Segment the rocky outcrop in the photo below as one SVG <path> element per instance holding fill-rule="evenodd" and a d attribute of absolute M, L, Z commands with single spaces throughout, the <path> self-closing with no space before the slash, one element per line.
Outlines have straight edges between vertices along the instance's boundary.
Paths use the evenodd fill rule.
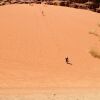
<path fill-rule="evenodd" d="M 96 12 L 100 13 L 100 7 L 98 8 L 96 8 Z"/>
<path fill-rule="evenodd" d="M 70 7 L 81 9 L 88 9 L 88 6 L 84 4 L 77 3 L 74 3 L 70 4 Z"/>
<path fill-rule="evenodd" d="M 64 6 L 67 7 L 65 6 L 70 7 L 81 9 L 90 9 L 91 11 L 95 11 L 99 13 L 100 13 L 100 0 L 46 0 L 42 0 L 43 3 L 45 1 L 47 5 L 48 4 L 51 5 Z M 40 4 L 41 2 L 41 0 L 0 0 L 0 6 L 8 4 L 16 4 L 14 3 L 22 4 L 26 4 L 35 3 Z"/>
<path fill-rule="evenodd" d="M 87 5 L 88 9 L 93 10 L 95 11 L 97 7 L 98 9 L 99 5 L 99 4 L 92 2 L 86 2 L 85 5 Z"/>

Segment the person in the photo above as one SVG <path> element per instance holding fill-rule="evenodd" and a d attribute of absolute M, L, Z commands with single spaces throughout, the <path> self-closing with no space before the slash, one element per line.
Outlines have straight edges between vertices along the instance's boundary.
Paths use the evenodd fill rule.
<path fill-rule="evenodd" d="M 66 63 L 71 65 L 73 64 L 69 62 L 69 60 L 68 55 L 65 59 Z"/>
<path fill-rule="evenodd" d="M 67 58 L 69 57 L 65 58 L 67 64 L 69 64 L 69 58 Z"/>
<path fill-rule="evenodd" d="M 42 9 L 42 14 L 44 17 L 44 11 Z"/>

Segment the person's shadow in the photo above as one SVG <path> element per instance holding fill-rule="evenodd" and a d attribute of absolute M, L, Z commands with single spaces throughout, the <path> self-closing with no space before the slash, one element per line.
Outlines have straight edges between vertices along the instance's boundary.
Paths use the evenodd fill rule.
<path fill-rule="evenodd" d="M 72 65 L 72 63 L 68 63 L 66 64 Z"/>

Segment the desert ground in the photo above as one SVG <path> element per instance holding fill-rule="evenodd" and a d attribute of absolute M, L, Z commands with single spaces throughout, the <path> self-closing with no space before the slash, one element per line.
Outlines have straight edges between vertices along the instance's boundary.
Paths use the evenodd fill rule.
<path fill-rule="evenodd" d="M 100 53 L 100 37 L 99 39 L 100 31 L 100 14 L 86 10 L 82 10 L 78 9 L 63 7 L 49 5 L 43 6 L 45 5 L 35 4 L 31 5 L 25 4 L 16 4 L 12 5 L 0 6 L 0 94 L 19 93 L 24 93 L 35 90 L 44 90 L 48 91 L 53 90 L 58 91 L 62 90 L 71 91 L 72 95 L 74 90 L 69 89 L 80 89 L 80 91 L 85 89 L 91 92 L 91 88 L 95 91 L 96 96 L 95 100 L 98 100 L 98 96 L 100 97 L 100 83 L 100 59 L 93 56 L 89 53 L 92 49 L 96 49 Z M 65 57 L 68 56 L 70 64 L 66 64 Z M 95 99 L 91 99 L 92 94 L 89 99 L 79 99 L 82 100 L 93 100 Z M 23 100 L 31 100 L 31 97 L 27 96 L 29 97 Z M 80 100 L 76 98 L 77 99 L 67 99 L 70 100 Z M 44 96 L 44 100 L 48 100 L 51 98 L 47 99 Z M 5 96 L 4 100 L 8 100 L 7 98 Z M 0 96 L 1 100 L 2 100 L 3 96 Z M 13 96 L 9 100 L 13 100 Z M 62 100 L 61 98 L 55 100 Z M 17 100 L 22 100 L 21 98 Z M 43 10 L 44 16 L 42 13 Z"/>

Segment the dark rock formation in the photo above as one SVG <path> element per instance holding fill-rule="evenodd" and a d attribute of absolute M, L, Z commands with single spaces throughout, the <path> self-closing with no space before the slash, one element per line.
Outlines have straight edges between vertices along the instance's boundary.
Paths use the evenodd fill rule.
<path fill-rule="evenodd" d="M 99 8 L 100 4 L 100 0 L 0 0 L 0 6 L 8 4 L 16 4 L 14 3 L 23 4 L 28 4 L 33 3 L 40 4 L 40 3 L 45 1 L 47 3 L 45 4 L 53 5 L 64 6 L 76 8 L 81 9 L 89 9 L 93 11 L 95 11 L 99 13 L 100 13 L 100 6 Z"/>
<path fill-rule="evenodd" d="M 96 12 L 100 13 L 100 7 L 98 8 L 96 8 Z"/>

